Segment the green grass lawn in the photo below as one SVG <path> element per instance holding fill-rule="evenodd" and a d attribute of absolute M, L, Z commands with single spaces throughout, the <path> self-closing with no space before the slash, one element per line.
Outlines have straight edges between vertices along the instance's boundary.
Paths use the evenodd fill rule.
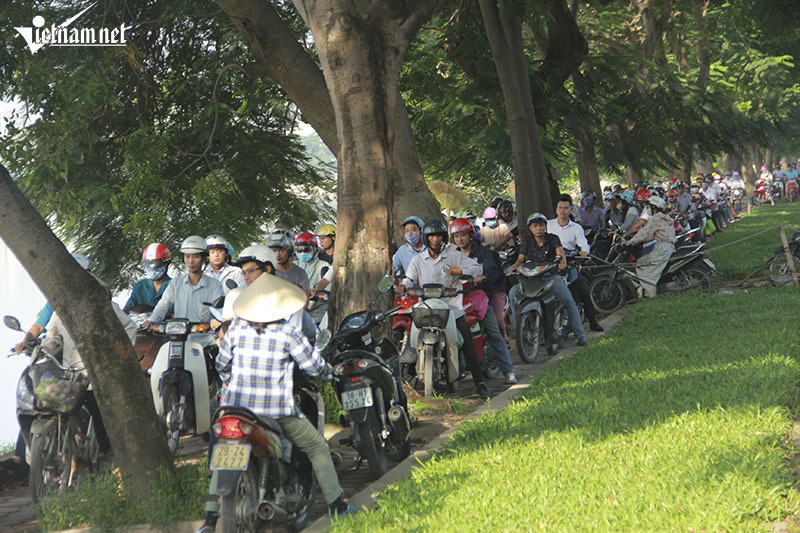
<path fill-rule="evenodd" d="M 767 204 L 753 211 L 720 233 L 713 236 L 709 243 L 710 257 L 718 269 L 718 278 L 723 279 L 743 278 L 765 263 L 773 254 L 774 250 L 782 244 L 777 230 L 760 235 L 744 242 L 715 251 L 714 248 L 740 239 L 779 224 L 800 228 L 800 202 L 795 203 L 779 202 L 774 207 Z M 792 232 L 787 229 L 787 238 L 791 240 Z"/>
<path fill-rule="evenodd" d="M 403 481 L 384 490 L 373 508 L 334 525 L 334 531 L 694 531 L 765 531 L 765 524 L 800 513 L 800 496 L 794 486 L 788 439 L 798 392 L 798 290 L 786 287 L 730 295 L 687 293 L 642 302 L 630 308 L 618 329 L 538 376 L 517 402 L 498 413 L 464 424 L 442 452 Z"/>

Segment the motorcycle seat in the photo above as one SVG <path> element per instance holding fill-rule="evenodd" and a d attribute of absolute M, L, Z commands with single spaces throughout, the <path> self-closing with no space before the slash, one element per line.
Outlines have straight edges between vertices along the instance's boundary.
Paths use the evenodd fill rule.
<path fill-rule="evenodd" d="M 283 435 L 283 431 L 281 426 L 275 419 L 267 417 L 259 416 L 258 418 L 260 423 L 265 426 L 279 435 Z"/>

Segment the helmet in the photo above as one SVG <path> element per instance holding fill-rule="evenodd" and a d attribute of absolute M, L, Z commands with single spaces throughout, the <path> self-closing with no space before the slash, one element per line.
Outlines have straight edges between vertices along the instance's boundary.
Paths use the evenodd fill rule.
<path fill-rule="evenodd" d="M 497 212 L 495 208 L 493 207 L 488 207 L 484 210 L 483 217 L 485 219 L 496 219 L 497 217 Z"/>
<path fill-rule="evenodd" d="M 221 248 L 227 250 L 228 244 L 226 240 L 222 237 L 218 235 L 209 235 L 205 241 L 208 249 L 215 248 Z"/>
<path fill-rule="evenodd" d="M 657 208 L 662 209 L 665 207 L 666 203 L 664 199 L 658 196 L 651 196 L 649 200 L 649 203 Z"/>
<path fill-rule="evenodd" d="M 423 220 L 419 217 L 415 216 L 410 216 L 405 219 L 401 225 L 404 228 L 406 224 L 411 223 L 415 223 L 418 227 L 421 230 L 424 225 L 424 224 Z"/>
<path fill-rule="evenodd" d="M 468 219 L 464 218 L 458 218 L 451 221 L 449 229 L 450 233 L 453 234 L 463 232 L 467 232 L 470 236 L 474 235 L 474 228 L 472 224 Z"/>
<path fill-rule="evenodd" d="M 243 249 L 234 264 L 239 267 L 248 262 L 253 261 L 257 262 L 262 267 L 269 263 L 274 267 L 277 263 L 275 252 L 267 246 L 261 245 L 252 245 Z"/>
<path fill-rule="evenodd" d="M 295 240 L 296 245 L 304 244 L 312 246 L 315 248 L 317 247 L 317 240 L 315 236 L 309 232 L 302 232 Z"/>
<path fill-rule="evenodd" d="M 617 192 L 621 190 L 622 190 L 622 188 L 621 184 L 617 183 L 615 183 L 612 188 L 612 192 Z M 590 192 L 592 191 L 588 191 L 586 192 Z"/>
<path fill-rule="evenodd" d="M 489 206 L 496 209 L 503 200 L 501 197 L 497 196 L 491 200 Z"/>
<path fill-rule="evenodd" d="M 594 205 L 595 195 L 594 191 L 585 191 L 581 194 L 580 201 L 581 205 L 585 207 L 589 207 Z"/>
<path fill-rule="evenodd" d="M 448 243 L 448 234 L 447 227 L 443 221 L 438 219 L 431 219 L 424 223 L 422 230 L 423 241 L 426 246 L 428 245 L 428 236 L 435 235 L 442 235 L 444 238 L 444 243 Z"/>
<path fill-rule="evenodd" d="M 91 262 L 87 256 L 81 253 L 76 252 L 72 254 L 73 259 L 84 269 L 91 272 L 92 267 Z"/>
<path fill-rule="evenodd" d="M 767 167 L 764 165 L 763 164 L 760 168 L 761 173 L 762 172 L 767 170 Z"/>
<path fill-rule="evenodd" d="M 513 214 L 514 206 L 511 201 L 507 200 L 502 200 L 499 204 L 496 209 L 498 213 L 498 214 L 501 214 L 511 211 Z"/>
<path fill-rule="evenodd" d="M 151 267 L 156 268 L 164 266 L 170 262 L 171 257 L 168 249 L 163 243 L 151 243 L 143 250 L 141 265 L 146 268 Z"/>
<path fill-rule="evenodd" d="M 614 199 L 618 197 L 621 192 L 621 191 L 615 194 L 613 193 L 606 193 L 603 198 L 605 202 L 606 201 L 609 201 Z"/>
<path fill-rule="evenodd" d="M 268 236 L 267 243 L 268 248 L 277 248 L 288 249 L 290 256 L 294 253 L 293 241 L 294 241 L 289 231 L 284 229 L 276 229 Z"/>
<path fill-rule="evenodd" d="M 670 202 L 675 202 L 677 199 L 677 194 L 676 190 L 673 188 L 667 191 L 666 196 Z"/>
<path fill-rule="evenodd" d="M 469 210 L 464 211 L 463 216 L 465 218 L 469 219 L 473 219 L 477 218 L 477 216 L 473 211 L 468 209 Z"/>
<path fill-rule="evenodd" d="M 543 214 L 539 212 L 533 212 L 527 219 L 527 225 L 529 225 L 535 222 L 547 223 L 547 217 Z"/>
<path fill-rule="evenodd" d="M 633 202 L 633 195 L 628 191 L 621 191 L 617 193 L 616 192 L 616 196 L 628 204 L 632 204 Z"/>
<path fill-rule="evenodd" d="M 613 191 L 612 187 L 607 185 L 603 189 L 603 193 L 609 192 L 613 192 Z"/>
<path fill-rule="evenodd" d="M 318 226 L 315 232 L 316 236 L 335 236 L 336 232 L 336 229 L 334 225 L 326 223 Z"/>
<path fill-rule="evenodd" d="M 180 250 L 181 254 L 194 254 L 201 253 L 203 254 L 207 253 L 207 247 L 206 240 L 198 235 L 193 235 L 188 237 L 181 243 Z"/>
<path fill-rule="evenodd" d="M 641 202 L 643 201 L 645 202 L 649 200 L 652 195 L 647 189 L 643 189 L 643 190 L 638 191 L 635 196 L 636 200 Z"/>
<path fill-rule="evenodd" d="M 690 191 L 691 194 L 696 194 L 700 192 L 700 188 L 698 186 L 694 185 L 695 186 L 691 186 Z"/>

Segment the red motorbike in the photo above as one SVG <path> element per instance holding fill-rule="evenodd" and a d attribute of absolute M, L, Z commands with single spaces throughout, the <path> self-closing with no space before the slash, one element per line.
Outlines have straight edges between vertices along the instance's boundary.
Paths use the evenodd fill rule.
<path fill-rule="evenodd" d="M 771 194 L 769 189 L 769 185 L 767 181 L 763 179 L 760 179 L 755 182 L 755 189 L 750 199 L 751 204 L 753 207 L 757 207 L 764 203 L 769 201 L 771 197 Z"/>
<path fill-rule="evenodd" d="M 796 179 L 791 179 L 787 181 L 786 188 L 786 197 L 787 201 L 792 202 L 796 201 L 798 198 L 798 194 L 800 187 Z"/>
<path fill-rule="evenodd" d="M 487 340 L 484 335 L 482 320 L 481 315 L 485 316 L 487 306 L 491 304 L 483 291 L 477 290 L 463 294 L 463 305 L 465 313 L 465 318 L 480 362 L 483 375 L 485 379 L 493 379 L 498 377 L 501 373 L 495 357 L 492 351 L 486 351 L 487 345 Z M 467 364 L 463 363 L 460 368 L 467 368 Z"/>
<path fill-rule="evenodd" d="M 399 282 L 402 277 L 395 278 L 395 297 L 393 307 L 399 306 L 403 309 L 392 317 L 391 330 L 391 339 L 398 349 L 402 350 L 406 338 L 411 330 L 412 320 L 411 311 L 413 307 L 419 300 L 417 296 L 412 296 L 407 292 L 398 295 Z"/>

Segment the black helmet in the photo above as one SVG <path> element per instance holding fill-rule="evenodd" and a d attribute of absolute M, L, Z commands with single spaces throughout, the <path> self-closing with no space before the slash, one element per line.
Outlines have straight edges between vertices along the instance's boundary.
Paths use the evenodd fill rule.
<path fill-rule="evenodd" d="M 423 243 L 428 247 L 428 236 L 433 235 L 442 235 L 444 239 L 444 244 L 448 243 L 448 230 L 446 225 L 441 219 L 430 219 L 423 224 L 422 233 Z"/>
<path fill-rule="evenodd" d="M 498 205 L 504 200 L 501 197 L 497 196 L 490 201 L 489 207 L 493 207 L 493 208 L 497 209 Z"/>
<path fill-rule="evenodd" d="M 509 200 L 503 200 L 498 204 L 497 209 L 498 214 L 502 215 L 502 214 L 510 210 L 513 214 L 514 207 L 513 203 Z"/>

